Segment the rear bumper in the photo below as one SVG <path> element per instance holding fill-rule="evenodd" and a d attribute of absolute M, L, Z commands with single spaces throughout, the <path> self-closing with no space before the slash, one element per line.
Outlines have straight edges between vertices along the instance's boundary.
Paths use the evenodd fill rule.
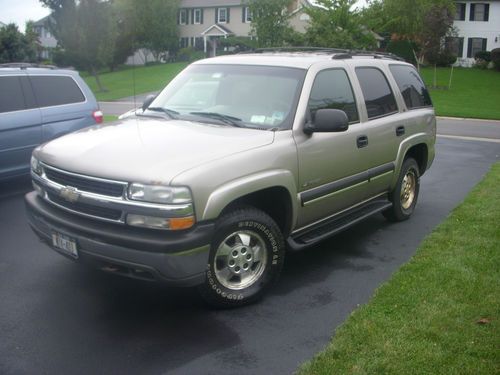
<path fill-rule="evenodd" d="M 107 224 L 76 216 L 61 210 L 49 204 L 39 197 L 35 191 L 25 195 L 25 201 L 29 223 L 31 227 L 41 240 L 57 251 L 52 245 L 52 234 L 56 232 L 69 236 L 76 240 L 79 255 L 77 261 L 91 264 L 107 271 L 134 278 L 159 281 L 178 286 L 192 286 L 202 283 L 205 278 L 205 272 L 208 262 L 210 244 L 214 230 L 214 223 L 199 224 L 191 230 L 177 233 L 168 233 L 164 231 L 150 230 L 115 224 Z"/>

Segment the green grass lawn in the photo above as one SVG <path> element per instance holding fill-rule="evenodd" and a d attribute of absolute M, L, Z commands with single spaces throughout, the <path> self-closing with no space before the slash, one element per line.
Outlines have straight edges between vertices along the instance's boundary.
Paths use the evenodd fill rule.
<path fill-rule="evenodd" d="M 81 75 L 94 93 L 98 101 L 114 100 L 134 95 L 134 75 L 135 77 L 135 94 L 145 93 L 162 89 L 171 79 L 187 66 L 187 63 L 171 63 L 142 67 L 130 68 L 113 72 L 100 74 L 100 78 L 103 85 L 108 91 L 106 92 L 99 92 L 94 77 L 82 73 Z"/>
<path fill-rule="evenodd" d="M 500 374 L 500 208 L 500 163 L 496 163 L 487 176 L 433 233 L 424 241 L 411 261 L 400 269 L 391 280 L 379 288 L 370 302 L 352 313 L 348 319 L 337 331 L 332 341 L 325 350 L 300 369 L 299 374 L 472 374 Z"/>
<path fill-rule="evenodd" d="M 430 89 L 431 95 L 436 111 L 437 115 L 444 116 L 489 119 L 495 119 L 500 120 L 500 72 L 492 70 L 488 70 L 461 68 L 454 68 L 451 89 Z M 448 86 L 451 68 L 437 68 L 437 86 Z M 428 87 L 433 85 L 434 68 L 422 68 L 421 74 Z"/>
<path fill-rule="evenodd" d="M 118 116 L 112 115 L 104 115 L 104 121 L 102 122 L 110 122 L 114 121 L 118 119 Z"/>

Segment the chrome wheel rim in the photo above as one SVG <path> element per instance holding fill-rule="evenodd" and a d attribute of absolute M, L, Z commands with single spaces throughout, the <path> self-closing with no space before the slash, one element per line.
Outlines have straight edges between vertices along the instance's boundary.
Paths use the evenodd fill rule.
<path fill-rule="evenodd" d="M 417 181 L 415 172 L 413 170 L 409 170 L 405 175 L 402 182 L 400 198 L 401 202 L 401 207 L 406 210 L 410 208 L 414 201 L 415 197 L 416 185 L 416 181 Z"/>
<path fill-rule="evenodd" d="M 216 278 L 224 287 L 234 290 L 239 290 L 247 288 L 255 283 L 262 275 L 265 269 L 267 262 L 267 249 L 263 240 L 259 235 L 251 231 L 237 231 L 226 237 L 220 244 L 216 251 L 213 265 Z"/>

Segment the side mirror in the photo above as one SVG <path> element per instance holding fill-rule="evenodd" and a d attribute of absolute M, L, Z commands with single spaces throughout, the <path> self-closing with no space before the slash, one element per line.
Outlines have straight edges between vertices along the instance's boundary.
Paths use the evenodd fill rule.
<path fill-rule="evenodd" d="M 347 130 L 349 125 L 348 124 L 349 121 L 347 115 L 344 111 L 335 109 L 318 109 L 315 114 L 314 122 L 309 122 L 305 124 L 304 131 L 307 134 L 311 134 L 317 132 L 342 132 Z"/>
<path fill-rule="evenodd" d="M 143 111 L 146 110 L 156 97 L 156 95 L 148 95 L 145 99 L 141 107 Z"/>

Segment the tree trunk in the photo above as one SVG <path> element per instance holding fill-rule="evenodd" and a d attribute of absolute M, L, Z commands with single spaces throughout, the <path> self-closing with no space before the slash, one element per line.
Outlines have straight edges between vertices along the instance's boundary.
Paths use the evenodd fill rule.
<path fill-rule="evenodd" d="M 434 69 L 433 86 L 435 88 L 437 88 L 437 66 L 438 65 L 434 64 Z"/>
<path fill-rule="evenodd" d="M 95 79 L 100 93 L 101 92 L 105 92 L 107 91 L 102 85 L 100 78 L 96 69 L 94 66 L 91 66 L 90 71 L 91 69 L 91 74 Z"/>

